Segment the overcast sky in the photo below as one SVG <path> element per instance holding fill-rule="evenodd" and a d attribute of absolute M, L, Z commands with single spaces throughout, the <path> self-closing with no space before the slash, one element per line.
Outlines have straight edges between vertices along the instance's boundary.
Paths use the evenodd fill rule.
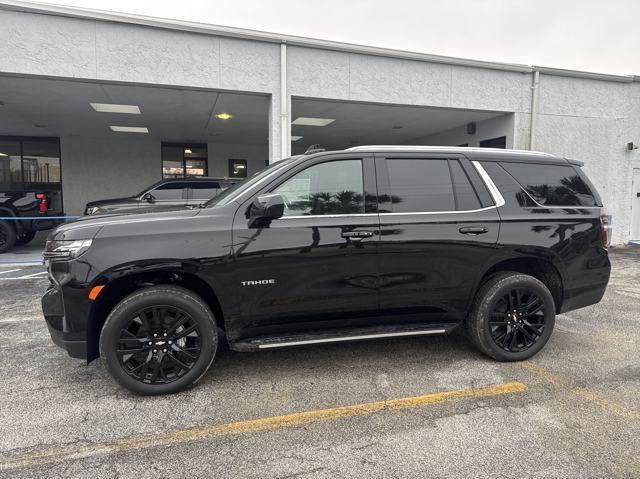
<path fill-rule="evenodd" d="M 183 0 L 179 1 L 147 0 L 44 0 L 50 3 L 178 19 L 245 28 L 427 53 L 504 62 L 519 63 L 608 73 L 640 75 L 640 0 L 368 0 Z"/>

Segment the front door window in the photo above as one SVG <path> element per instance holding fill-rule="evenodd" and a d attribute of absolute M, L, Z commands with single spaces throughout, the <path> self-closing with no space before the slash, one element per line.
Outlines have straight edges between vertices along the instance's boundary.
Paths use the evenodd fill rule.
<path fill-rule="evenodd" d="M 276 188 L 274 192 L 282 195 L 286 205 L 284 216 L 363 214 L 365 210 L 362 161 L 358 159 L 332 161 L 311 166 L 295 175 Z"/>

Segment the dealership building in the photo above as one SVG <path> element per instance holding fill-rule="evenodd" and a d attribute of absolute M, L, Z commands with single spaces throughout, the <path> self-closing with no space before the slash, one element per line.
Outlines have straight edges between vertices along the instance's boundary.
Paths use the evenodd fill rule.
<path fill-rule="evenodd" d="M 134 194 L 165 177 L 200 176 L 245 177 L 274 162 L 318 144 L 327 149 L 342 149 L 365 144 L 474 146 L 539 150 L 582 161 L 612 216 L 614 245 L 640 239 L 640 150 L 634 149 L 640 142 L 640 77 L 600 74 L 532 66 L 461 59 L 179 21 L 11 1 L 0 1 L 0 183 L 28 182 L 14 173 L 33 169 L 42 181 L 61 184 L 65 214 L 81 214 L 87 201 Z"/>

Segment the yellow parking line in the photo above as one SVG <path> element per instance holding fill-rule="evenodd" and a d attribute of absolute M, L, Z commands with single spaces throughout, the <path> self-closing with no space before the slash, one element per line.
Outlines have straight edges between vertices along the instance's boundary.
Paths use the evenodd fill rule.
<path fill-rule="evenodd" d="M 481 398 L 527 391 L 526 386 L 518 381 L 486 387 L 465 389 L 423 395 L 334 408 L 302 412 L 285 415 L 221 424 L 194 427 L 170 432 L 144 436 L 135 436 L 102 443 L 93 443 L 89 445 L 71 445 L 18 455 L 0 457 L 0 471 L 39 466 L 118 452 L 133 451 L 154 447 L 193 442 L 221 436 L 233 435 L 295 426 L 323 421 L 370 414 L 381 411 L 404 409 L 447 402 L 465 398 Z"/>
<path fill-rule="evenodd" d="M 630 410 L 621 405 L 603 398 L 596 394 L 584 388 L 575 388 L 570 385 L 564 380 L 547 370 L 528 361 L 523 361 L 519 363 L 524 368 L 549 383 L 559 387 L 564 390 L 593 403 L 613 413 L 626 418 L 635 419 L 640 419 L 640 412 Z"/>

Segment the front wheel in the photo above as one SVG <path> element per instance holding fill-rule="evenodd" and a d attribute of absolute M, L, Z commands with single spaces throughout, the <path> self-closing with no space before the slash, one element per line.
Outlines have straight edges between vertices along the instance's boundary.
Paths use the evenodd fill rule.
<path fill-rule="evenodd" d="M 26 245 L 34 239 L 36 232 L 34 231 L 28 231 L 21 234 L 21 235 L 16 238 L 15 245 L 20 246 Z"/>
<path fill-rule="evenodd" d="M 468 335 L 476 347 L 485 354 L 499 361 L 516 361 L 528 359 L 540 351 L 546 344 L 552 332 L 555 322 L 555 306 L 553 298 L 547 287 L 539 280 L 529 275 L 513 272 L 508 272 L 491 277 L 478 291 L 470 314 L 466 322 Z"/>
<path fill-rule="evenodd" d="M 4 253 L 10 251 L 13 247 L 16 241 L 16 233 L 13 227 L 6 221 L 0 221 L 0 253 Z"/>
<path fill-rule="evenodd" d="M 169 394 L 185 389 L 200 379 L 212 363 L 217 347 L 218 340 L 215 319 L 210 309 L 200 297 L 183 288 L 172 286 L 152 286 L 136 291 L 119 302 L 108 316 L 100 336 L 100 351 L 110 373 L 119 384 L 137 394 L 148 395 Z"/>

